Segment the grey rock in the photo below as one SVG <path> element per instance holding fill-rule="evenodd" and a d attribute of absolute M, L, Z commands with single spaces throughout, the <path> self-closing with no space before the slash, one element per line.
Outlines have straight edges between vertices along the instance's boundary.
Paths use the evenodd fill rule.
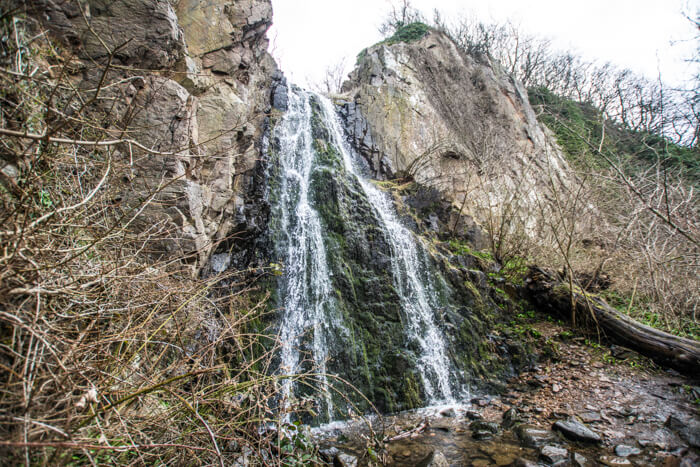
<path fill-rule="evenodd" d="M 572 418 L 566 421 L 559 421 L 553 424 L 553 430 L 560 431 L 566 437 L 572 440 L 585 442 L 596 443 L 601 442 L 601 436 L 587 427 L 582 423 Z"/>
<path fill-rule="evenodd" d="M 202 59 L 202 66 L 205 68 L 209 68 L 218 73 L 229 74 L 233 73 L 238 68 L 241 63 L 241 55 L 232 50 L 221 49 L 205 55 Z"/>
<path fill-rule="evenodd" d="M 357 467 L 358 463 L 358 458 L 352 455 L 342 452 L 335 456 L 333 463 L 334 467 Z"/>
<path fill-rule="evenodd" d="M 212 270 L 217 273 L 221 273 L 227 269 L 231 262 L 231 256 L 225 252 L 221 254 L 216 254 L 212 255 L 210 263 Z"/>
<path fill-rule="evenodd" d="M 600 422 L 602 418 L 601 417 L 600 413 L 592 411 L 587 411 L 589 412 L 583 412 L 579 414 L 578 415 L 578 416 L 583 422 L 587 423 Z"/>
<path fill-rule="evenodd" d="M 372 161 L 372 171 L 377 172 L 377 154 L 392 161 L 392 170 L 401 175 L 411 175 L 420 183 L 443 190 L 450 201 L 459 203 L 464 187 L 473 185 L 482 164 L 507 154 L 502 161 L 497 161 L 498 174 L 482 188 L 471 192 L 466 212 L 482 225 L 486 222 L 485 215 L 475 208 L 481 201 L 508 191 L 507 186 L 525 183 L 524 191 L 536 191 L 548 183 L 544 174 L 525 175 L 524 171 L 515 167 L 541 166 L 567 168 L 567 162 L 558 150 L 546 152 L 549 138 L 538 122 L 523 85 L 513 80 L 496 65 L 492 65 L 461 52 L 446 35 L 434 30 L 418 41 L 389 45 L 381 43 L 367 49 L 343 86 L 343 90 L 350 102 L 347 113 L 351 114 L 346 125 L 353 141 L 365 158 Z M 475 148 L 475 143 L 485 134 L 492 135 L 489 154 Z M 524 202 L 520 214 L 527 218 L 526 212 L 535 214 L 536 205 Z M 563 169 L 557 176 L 562 180 L 569 180 Z M 358 109 L 364 121 L 355 118 Z"/>
<path fill-rule="evenodd" d="M 271 96 L 271 103 L 274 108 L 281 111 L 286 111 L 288 108 L 288 86 L 286 78 L 282 74 L 280 71 L 273 76 L 273 80 Z"/>
<path fill-rule="evenodd" d="M 641 453 L 641 450 L 635 447 L 630 446 L 626 445 L 617 445 L 614 450 L 616 455 L 621 457 L 625 457 L 637 455 Z"/>
<path fill-rule="evenodd" d="M 323 460 L 327 462 L 331 463 L 340 452 L 338 448 L 334 447 L 328 447 L 330 448 L 321 449 L 320 448 L 319 453 Z"/>
<path fill-rule="evenodd" d="M 454 417 L 456 414 L 454 408 L 447 408 L 440 411 L 440 415 L 444 417 Z"/>
<path fill-rule="evenodd" d="M 41 19 L 49 19 L 46 23 L 48 27 L 70 44 L 80 45 L 75 49 L 81 59 L 101 59 L 107 55 L 104 45 L 113 50 L 120 46 L 113 62 L 128 65 L 136 65 L 141 68 L 158 69 L 173 67 L 178 60 L 184 56 L 185 44 L 182 31 L 178 23 L 178 18 L 170 2 L 163 0 L 116 0 L 109 2 L 94 3 L 85 11 L 94 35 L 88 28 L 81 14 L 73 2 L 59 2 L 51 0 L 39 0 L 32 2 L 38 11 L 42 11 Z"/>
<path fill-rule="evenodd" d="M 109 49 L 120 48 L 113 58 L 108 81 L 94 107 L 109 112 L 108 131 L 120 135 L 125 129 L 131 138 L 161 154 L 157 155 L 130 154 L 126 147 L 115 151 L 114 157 L 124 172 L 114 176 L 125 183 L 117 185 L 118 200 L 125 209 L 138 208 L 157 185 L 163 187 L 129 225 L 136 232 L 159 226 L 169 233 L 151 253 L 164 257 L 191 255 L 196 261 L 192 266 L 194 275 L 206 266 L 215 247 L 233 231 L 242 232 L 237 238 L 252 238 L 265 229 L 266 217 L 261 186 L 260 142 L 269 98 L 271 74 L 277 67 L 268 52 L 265 32 L 272 22 L 271 0 L 222 0 L 202 2 L 198 0 L 123 0 L 84 2 L 36 0 L 27 11 L 45 24 L 66 47 L 66 53 L 82 59 L 84 66 L 76 65 L 76 89 L 93 89 L 102 78 L 101 70 L 92 64 L 105 62 Z M 234 247 L 232 258 L 240 257 L 240 251 L 249 247 L 248 242 L 239 242 Z M 161 73 L 143 73 L 138 70 L 165 70 Z M 83 14 L 88 18 L 90 29 L 86 26 Z M 218 76 L 225 72 L 233 75 Z"/>
<path fill-rule="evenodd" d="M 544 461 L 550 464 L 556 464 L 567 459 L 568 457 L 568 451 L 563 448 L 551 445 L 545 445 L 540 450 L 540 458 Z"/>
<path fill-rule="evenodd" d="M 579 453 L 574 453 L 572 457 L 572 464 L 576 467 L 585 467 L 588 465 L 588 461 L 586 457 Z"/>
<path fill-rule="evenodd" d="M 494 437 L 494 433 L 486 430 L 477 430 L 479 431 L 474 431 L 472 434 L 472 438 L 476 440 L 488 440 L 493 438 Z"/>

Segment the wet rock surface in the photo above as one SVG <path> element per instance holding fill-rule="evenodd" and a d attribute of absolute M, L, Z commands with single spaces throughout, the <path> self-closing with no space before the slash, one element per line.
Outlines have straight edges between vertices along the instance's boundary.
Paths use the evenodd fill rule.
<path fill-rule="evenodd" d="M 560 432 L 569 439 L 574 441 L 578 441 L 596 443 L 601 441 L 601 437 L 596 433 L 577 420 L 573 419 L 568 419 L 570 420 L 556 422 L 553 426 L 555 430 Z"/>
<path fill-rule="evenodd" d="M 375 438 L 369 436 L 365 422 L 345 424 L 334 430 L 322 430 L 315 432 L 321 445 L 336 446 L 357 456 L 359 466 L 368 465 L 367 440 L 378 440 L 374 447 L 381 465 L 398 466 L 413 466 L 439 452 L 450 466 L 481 466 L 504 465 L 521 466 L 554 465 L 591 466 L 600 465 L 616 466 L 635 465 L 696 466 L 700 460 L 699 450 L 692 443 L 699 417 L 692 395 L 686 389 L 696 383 L 663 371 L 637 356 L 617 362 L 603 345 L 586 345 L 583 339 L 557 338 L 564 329 L 552 323 L 538 323 L 537 327 L 543 341 L 556 342 L 557 351 L 525 373 L 511 380 L 502 395 L 472 397 L 462 406 L 418 410 L 371 420 Z M 600 438 L 599 442 L 574 441 L 552 428 L 556 425 L 593 439 L 589 431 Z M 417 427 L 425 427 L 398 439 L 392 439 Z M 454 410 L 454 416 L 446 417 L 440 413 Z M 558 392 L 553 391 L 554 383 L 561 387 Z M 532 380 L 545 384 L 529 385 Z"/>
<path fill-rule="evenodd" d="M 540 448 L 540 459 L 544 461 L 549 464 L 556 464 L 561 462 L 567 460 L 568 456 L 568 450 L 557 446 L 548 445 Z"/>

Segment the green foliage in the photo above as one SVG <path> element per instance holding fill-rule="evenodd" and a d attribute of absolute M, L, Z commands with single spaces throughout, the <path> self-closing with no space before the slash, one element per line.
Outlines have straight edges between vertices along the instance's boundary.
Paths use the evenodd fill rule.
<path fill-rule="evenodd" d="M 285 467 L 292 467 L 313 465 L 317 465 L 321 464 L 318 454 L 317 448 L 314 444 L 308 431 L 304 430 L 300 422 L 296 420 L 293 424 L 289 424 L 284 426 L 282 435 L 279 444 L 281 465 Z"/>
<path fill-rule="evenodd" d="M 396 43 L 403 42 L 408 43 L 419 40 L 427 34 L 430 28 L 425 24 L 421 22 L 415 22 L 399 27 L 391 37 L 384 41 L 388 46 Z"/>
<path fill-rule="evenodd" d="M 696 321 L 692 319 L 681 317 L 674 320 L 670 320 L 663 315 L 650 309 L 650 299 L 638 294 L 633 303 L 630 298 L 612 290 L 606 290 L 601 295 L 604 300 L 609 304 L 622 313 L 626 314 L 638 321 L 648 326 L 682 337 L 698 340 L 700 340 L 700 324 Z"/>
<path fill-rule="evenodd" d="M 392 45 L 398 43 L 408 43 L 416 41 L 422 38 L 429 32 L 430 28 L 429 26 L 421 22 L 415 22 L 398 27 L 394 34 L 390 37 L 376 44 L 372 47 L 379 45 Z M 367 53 L 368 49 L 364 49 L 357 55 L 357 59 L 356 63 L 360 63 Z"/>
<path fill-rule="evenodd" d="M 560 97 L 544 87 L 529 88 L 529 101 L 541 110 L 539 118 L 548 128 L 554 132 L 558 142 L 572 163 L 595 169 L 607 168 L 607 163 L 586 141 L 599 145 L 602 136 L 601 111 L 589 103 L 583 103 Z M 681 146 L 670 142 L 658 135 L 632 130 L 606 120 L 605 137 L 602 147 L 603 151 L 621 163 L 623 169 L 629 174 L 644 170 L 658 161 L 664 169 L 678 172 L 694 185 L 700 184 L 700 150 Z"/>
<path fill-rule="evenodd" d="M 499 273 L 503 277 L 509 281 L 517 285 L 522 285 L 528 270 L 528 262 L 525 258 L 519 257 L 514 257 L 505 261 Z"/>
<path fill-rule="evenodd" d="M 449 248 L 456 254 L 459 255 L 469 255 L 487 261 L 494 261 L 493 255 L 487 251 L 481 251 L 472 249 L 467 243 L 455 239 L 448 241 Z"/>
<path fill-rule="evenodd" d="M 573 332 L 569 330 L 567 330 L 559 333 L 558 336 L 561 338 L 559 339 L 566 340 L 571 339 L 573 336 Z"/>
<path fill-rule="evenodd" d="M 559 97 L 546 88 L 540 87 L 529 89 L 529 99 L 532 105 L 540 106 L 543 111 L 540 115 L 540 120 L 555 133 L 557 141 L 571 161 L 577 161 L 588 156 L 588 147 L 579 135 L 583 135 L 589 137 L 593 136 L 593 125 L 596 120 L 595 110 L 576 102 Z M 584 108 L 589 112 L 584 116 Z"/>
<path fill-rule="evenodd" d="M 522 320 L 531 320 L 535 319 L 535 311 L 533 310 L 529 310 L 522 313 L 517 314 L 516 317 Z"/>

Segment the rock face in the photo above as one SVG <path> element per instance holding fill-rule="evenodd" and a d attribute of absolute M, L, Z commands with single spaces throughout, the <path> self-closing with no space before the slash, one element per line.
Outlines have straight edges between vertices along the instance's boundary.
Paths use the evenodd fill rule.
<path fill-rule="evenodd" d="M 536 193 L 548 184 L 565 182 L 566 162 L 538 123 L 523 86 L 500 70 L 498 66 L 466 55 L 443 33 L 431 30 L 422 38 L 412 43 L 378 44 L 361 53 L 356 67 L 343 87 L 343 111 L 350 140 L 368 161 L 375 176 L 410 175 L 420 183 L 436 188 L 482 223 L 493 206 L 504 206 L 518 192 L 517 211 L 527 229 L 534 231 L 533 221 L 526 222 L 536 207 Z"/>
<path fill-rule="evenodd" d="M 31 5 L 29 14 L 44 22 L 66 48 L 80 58 L 81 63 L 73 68 L 70 78 L 80 89 L 91 89 L 104 82 L 95 107 L 111 116 L 105 127 L 116 134 L 125 134 L 153 151 L 147 153 L 134 147 L 118 147 L 113 156 L 129 166 L 123 177 L 122 204 L 141 207 L 144 197 L 153 196 L 133 225 L 143 230 L 158 226 L 165 232 L 160 255 L 194 255 L 198 271 L 213 251 L 235 231 L 239 241 L 259 235 L 266 221 L 264 203 L 259 203 L 261 179 L 259 157 L 265 114 L 269 108 L 269 91 L 272 75 L 278 70 L 267 50 L 266 32 L 271 24 L 272 10 L 270 0 L 178 0 L 100 0 L 87 3 L 39 0 Z"/>

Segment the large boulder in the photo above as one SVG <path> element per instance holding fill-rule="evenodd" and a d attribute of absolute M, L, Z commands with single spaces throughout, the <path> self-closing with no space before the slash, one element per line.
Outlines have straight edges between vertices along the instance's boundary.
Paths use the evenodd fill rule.
<path fill-rule="evenodd" d="M 390 172 L 411 176 L 421 183 L 435 188 L 450 198 L 455 205 L 482 223 L 498 208 L 510 204 L 527 231 L 535 236 L 536 226 L 533 214 L 537 209 L 537 193 L 553 183 L 567 185 L 567 164 L 553 140 L 538 122 L 523 85 L 509 76 L 496 64 L 483 57 L 473 57 L 461 51 L 447 35 L 430 29 L 425 36 L 412 42 L 382 42 L 363 51 L 358 58 L 357 66 L 343 86 L 344 116 L 350 141 L 367 159 L 376 177 L 391 176 Z"/>
<path fill-rule="evenodd" d="M 270 88 L 278 67 L 267 51 L 268 41 L 265 34 L 271 23 L 272 9 L 270 0 L 183 0 L 176 2 L 165 0 L 92 0 L 88 2 L 66 2 L 55 0 L 38 0 L 25 7 L 28 14 L 42 21 L 68 52 L 82 60 L 68 69 L 68 77 L 83 94 L 89 116 L 116 138 L 127 138 L 139 144 L 116 146 L 112 156 L 120 162 L 113 186 L 122 192 L 118 201 L 140 213 L 130 224 L 134 229 L 163 232 L 159 256 L 187 255 L 196 259 L 194 270 L 199 271 L 219 244 L 228 251 L 236 250 L 227 240 L 234 231 L 238 234 L 237 248 L 246 248 L 248 239 L 258 236 L 265 228 L 266 212 L 262 205 L 262 169 L 260 163 L 261 143 L 266 115 L 270 107 Z"/>

